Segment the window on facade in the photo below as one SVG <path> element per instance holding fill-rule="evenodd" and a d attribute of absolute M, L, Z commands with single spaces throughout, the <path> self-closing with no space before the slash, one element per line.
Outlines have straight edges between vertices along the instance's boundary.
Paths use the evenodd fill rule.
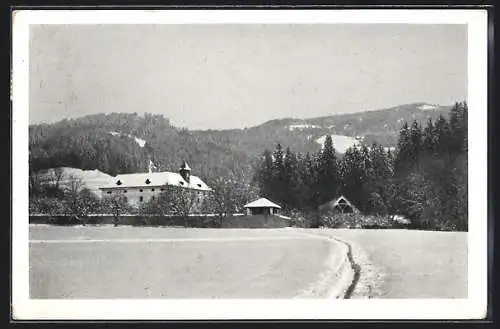
<path fill-rule="evenodd" d="M 123 193 L 127 193 L 127 190 L 124 190 Z"/>
<path fill-rule="evenodd" d="M 155 200 L 155 196 L 152 196 L 152 200 Z"/>
<path fill-rule="evenodd" d="M 138 190 L 141 192 L 143 192 L 143 189 Z"/>
<path fill-rule="evenodd" d="M 164 191 L 164 188 L 160 188 L 160 191 Z"/>
<path fill-rule="evenodd" d="M 112 192 L 111 191 L 107 191 L 107 194 L 111 194 Z"/>
<path fill-rule="evenodd" d="M 143 202 L 143 196 L 140 196 L 139 198 L 139 202 Z"/>
<path fill-rule="evenodd" d="M 150 190 L 153 192 L 156 190 L 154 188 Z"/>

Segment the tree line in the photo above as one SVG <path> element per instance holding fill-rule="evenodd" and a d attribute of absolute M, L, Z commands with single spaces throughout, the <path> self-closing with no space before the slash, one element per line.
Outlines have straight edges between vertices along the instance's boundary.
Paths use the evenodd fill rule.
<path fill-rule="evenodd" d="M 441 115 L 435 120 L 429 119 L 423 128 L 415 119 L 410 125 L 406 121 L 401 127 L 396 148 L 393 152 L 387 151 L 379 144 L 352 146 L 342 156 L 336 152 L 331 136 L 327 137 L 321 150 L 315 153 L 295 153 L 288 146 L 285 150 L 279 143 L 273 152 L 267 149 L 263 153 L 255 178 L 261 195 L 281 204 L 285 212 L 314 212 L 321 205 L 341 195 L 347 197 L 362 213 L 378 215 L 399 214 L 411 219 L 414 227 L 442 230 L 468 230 L 467 161 L 467 120 L 468 106 L 466 102 L 457 102 L 451 110 L 448 119 Z"/>

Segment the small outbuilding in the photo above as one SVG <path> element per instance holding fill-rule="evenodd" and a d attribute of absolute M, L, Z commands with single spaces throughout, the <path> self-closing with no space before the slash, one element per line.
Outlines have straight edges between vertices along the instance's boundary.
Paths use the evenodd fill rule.
<path fill-rule="evenodd" d="M 346 198 L 343 195 L 338 198 L 324 204 L 319 207 L 319 211 L 332 210 L 341 213 L 359 213 L 359 210 Z"/>
<path fill-rule="evenodd" d="M 278 215 L 280 211 L 281 207 L 278 205 L 265 198 L 261 198 L 257 200 L 256 200 L 245 205 L 244 208 L 246 209 L 247 215 Z"/>

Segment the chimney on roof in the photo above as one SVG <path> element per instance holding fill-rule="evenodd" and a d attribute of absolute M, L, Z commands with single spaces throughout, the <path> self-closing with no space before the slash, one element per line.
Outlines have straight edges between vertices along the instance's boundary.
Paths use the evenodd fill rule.
<path fill-rule="evenodd" d="M 190 177 L 191 168 L 189 166 L 186 161 L 182 161 L 184 162 L 181 164 L 179 172 L 182 177 L 185 181 L 189 183 Z"/>

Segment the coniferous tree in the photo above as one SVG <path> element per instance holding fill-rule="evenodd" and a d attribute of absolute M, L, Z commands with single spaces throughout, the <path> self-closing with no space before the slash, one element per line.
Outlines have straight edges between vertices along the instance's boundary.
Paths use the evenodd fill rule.
<path fill-rule="evenodd" d="M 316 169 L 314 161 L 309 152 L 307 152 L 301 163 L 299 177 L 300 175 L 300 186 L 298 190 L 298 193 L 300 200 L 299 204 L 302 209 L 309 209 L 313 208 L 316 204 L 316 190 L 315 186 L 316 178 Z"/>
<path fill-rule="evenodd" d="M 337 196 L 339 189 L 339 183 L 337 167 L 337 158 L 331 135 L 327 135 L 323 147 L 318 156 L 317 178 L 318 196 L 318 200 L 319 204 L 329 201 Z"/>
<path fill-rule="evenodd" d="M 388 189 L 389 180 L 392 175 L 391 165 L 389 156 L 381 145 L 374 142 L 371 148 L 369 156 L 371 161 L 372 171 L 372 176 L 370 181 L 370 185 L 368 189 L 369 193 L 369 198 L 371 211 L 378 214 L 386 214 L 390 208 L 389 204 L 390 200 L 390 192 Z"/>
<path fill-rule="evenodd" d="M 273 158 L 272 181 L 272 185 L 271 189 L 274 202 L 280 203 L 284 201 L 286 197 L 285 196 L 284 190 L 286 187 L 286 177 L 284 163 L 284 154 L 280 143 L 278 143 L 273 153 Z"/>
<path fill-rule="evenodd" d="M 411 146 L 410 131 L 407 122 L 405 122 L 402 127 L 399 134 L 399 138 L 397 144 L 396 153 L 394 159 L 394 171 L 395 175 L 401 177 L 405 176 L 408 172 L 411 165 Z"/>
<path fill-rule="evenodd" d="M 450 134 L 452 139 L 450 147 L 453 154 L 457 154 L 466 150 L 467 132 L 467 103 L 459 103 L 457 102 L 451 110 L 450 114 L 449 125 Z"/>
<path fill-rule="evenodd" d="M 462 152 L 468 152 L 468 106 L 467 102 L 464 102 L 462 108 L 460 119 L 461 119 L 462 132 L 464 141 L 463 142 L 462 148 Z"/>
<path fill-rule="evenodd" d="M 297 156 L 287 146 L 284 161 L 284 167 L 285 179 L 284 186 L 285 188 L 283 192 L 285 197 L 284 202 L 285 206 L 289 209 L 295 208 L 297 205 L 297 193 L 299 180 L 298 167 L 298 163 Z"/>
<path fill-rule="evenodd" d="M 422 149 L 426 156 L 433 155 L 436 151 L 436 143 L 437 145 L 434 125 L 432 119 L 429 119 L 425 128 L 424 129 L 423 134 Z"/>
<path fill-rule="evenodd" d="M 365 202 L 364 197 L 365 197 L 364 192 L 365 187 L 364 159 L 361 150 L 356 146 L 352 146 L 346 150 L 341 161 L 342 188 L 342 194 L 354 204 L 359 210 L 365 211 L 364 206 Z"/>
<path fill-rule="evenodd" d="M 273 160 L 271 152 L 267 148 L 263 153 L 262 162 L 259 168 L 257 174 L 257 183 L 260 190 L 260 194 L 264 197 L 269 198 L 273 198 L 273 191 L 272 187 L 273 181 Z"/>
<path fill-rule="evenodd" d="M 441 156 L 447 160 L 449 159 L 450 147 L 451 149 L 450 140 L 450 132 L 449 125 L 446 119 L 441 115 L 440 115 L 436 121 L 434 127 L 436 139 L 436 150 L 439 156 Z"/>
<path fill-rule="evenodd" d="M 418 171 L 419 169 L 419 164 L 422 147 L 422 131 L 420 126 L 417 121 L 413 121 L 412 125 L 410 129 L 410 150 L 411 168 Z"/>

